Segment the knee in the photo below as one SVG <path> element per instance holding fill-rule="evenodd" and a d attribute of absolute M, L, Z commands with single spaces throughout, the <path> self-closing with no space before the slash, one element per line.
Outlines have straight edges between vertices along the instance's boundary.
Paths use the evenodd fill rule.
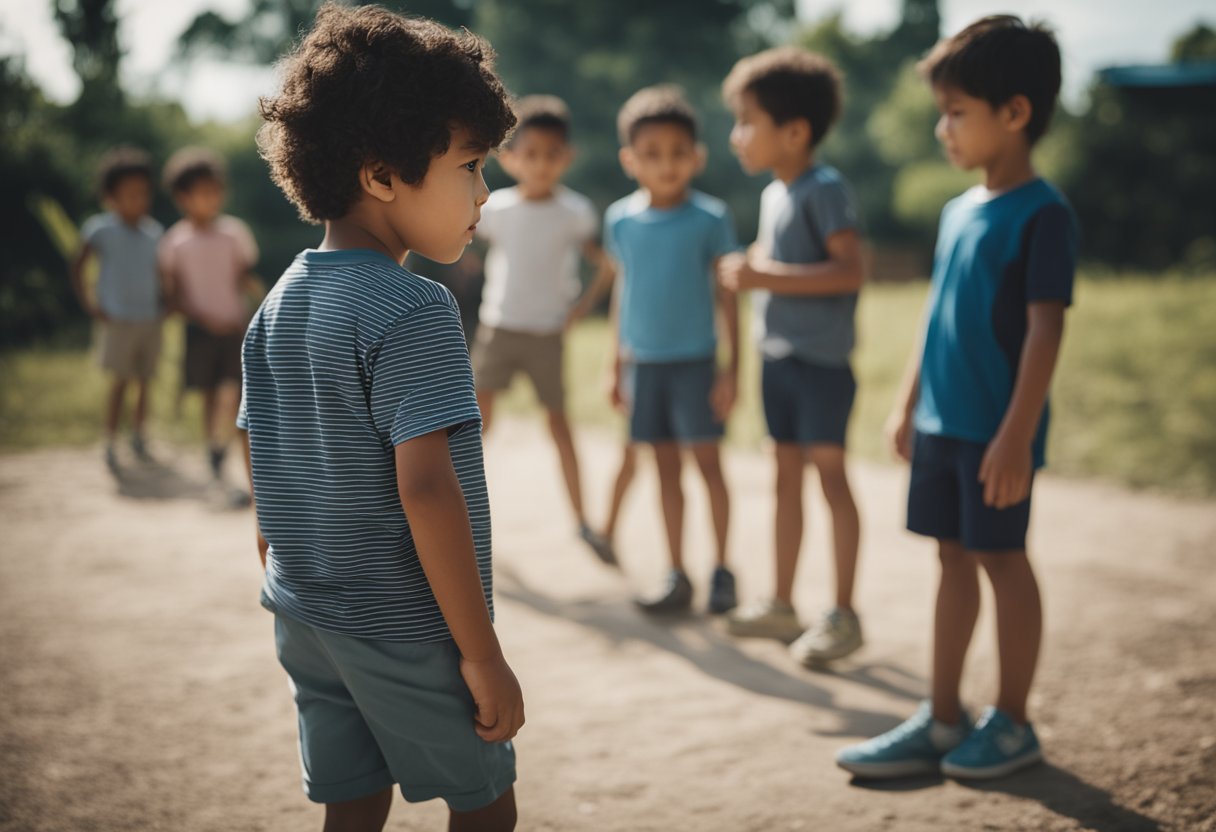
<path fill-rule="evenodd" d="M 826 500 L 831 506 L 850 503 L 852 499 L 850 486 L 845 471 L 841 469 L 820 469 L 820 484 Z"/>
<path fill-rule="evenodd" d="M 943 571 L 975 570 L 978 564 L 975 557 L 964 549 L 957 541 L 942 541 L 939 545 L 939 560 Z"/>
<path fill-rule="evenodd" d="M 996 580 L 1011 574 L 1020 573 L 1029 568 L 1029 564 L 1024 552 L 1020 551 L 984 551 L 971 553 L 973 558 L 991 579 Z"/>

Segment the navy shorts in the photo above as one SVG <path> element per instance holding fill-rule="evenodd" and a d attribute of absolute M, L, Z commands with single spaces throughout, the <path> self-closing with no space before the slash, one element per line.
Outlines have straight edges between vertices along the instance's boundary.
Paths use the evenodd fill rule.
<path fill-rule="evenodd" d="M 986 448 L 985 444 L 934 435 L 917 433 L 915 437 L 909 490 L 907 528 L 915 533 L 939 539 L 960 541 L 964 549 L 975 551 L 1024 550 L 1030 514 L 1030 496 L 1022 502 L 1004 509 L 997 509 L 983 504 L 983 485 L 977 477 Z"/>
<path fill-rule="evenodd" d="M 769 433 L 777 443 L 845 445 L 848 422 L 856 391 L 855 379 L 850 366 L 835 367 L 813 364 L 792 356 L 775 360 L 764 359 L 762 371 L 762 394 L 765 417 Z"/>
<path fill-rule="evenodd" d="M 632 370 L 630 437 L 632 441 L 652 444 L 674 441 L 688 444 L 719 441 L 724 433 L 724 424 L 718 421 L 711 407 L 710 398 L 717 374 L 716 360 L 712 357 L 693 361 L 636 363 Z"/>

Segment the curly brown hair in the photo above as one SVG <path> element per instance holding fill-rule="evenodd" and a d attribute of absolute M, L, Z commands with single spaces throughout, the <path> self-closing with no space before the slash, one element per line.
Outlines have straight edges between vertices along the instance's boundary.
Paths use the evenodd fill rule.
<path fill-rule="evenodd" d="M 749 93 L 754 96 L 757 103 L 779 126 L 797 118 L 806 119 L 811 129 L 811 147 L 818 145 L 838 118 L 842 102 L 841 79 L 840 72 L 832 62 L 821 55 L 794 46 L 785 46 L 766 50 L 738 61 L 723 82 L 723 98 L 732 109 L 737 109 L 742 95 Z"/>
<path fill-rule="evenodd" d="M 151 157 L 144 150 L 131 146 L 118 146 L 106 152 L 99 161 L 96 174 L 98 190 L 103 197 L 112 194 L 122 180 L 131 177 L 141 177 L 146 179 L 151 186 L 153 182 L 153 167 Z"/>
<path fill-rule="evenodd" d="M 448 151 L 452 129 L 462 125 L 486 151 L 499 145 L 515 123 L 506 91 L 493 70 L 494 51 L 486 41 L 467 31 L 453 32 L 430 20 L 404 17 L 375 6 L 352 8 L 327 3 L 320 8 L 311 31 L 279 65 L 284 84 L 279 96 L 260 99 L 260 111 L 265 122 L 258 135 L 259 148 L 270 167 L 271 177 L 298 208 L 303 219 L 314 223 L 345 216 L 358 196 L 358 169 L 367 162 L 382 162 L 409 185 L 423 181 L 432 158 Z"/>
<path fill-rule="evenodd" d="M 226 180 L 226 166 L 223 159 L 216 153 L 205 147 L 191 146 L 180 149 L 172 154 L 166 163 L 162 174 L 163 184 L 166 190 L 175 196 L 192 190 L 197 183 L 204 181 L 212 181 L 223 185 Z"/>
<path fill-rule="evenodd" d="M 632 95 L 625 103 L 619 112 L 617 122 L 619 139 L 623 146 L 631 145 L 642 127 L 651 124 L 673 124 L 687 129 L 695 142 L 698 134 L 698 121 L 696 112 L 686 99 L 682 88 L 674 84 L 660 84 L 641 89 Z"/>

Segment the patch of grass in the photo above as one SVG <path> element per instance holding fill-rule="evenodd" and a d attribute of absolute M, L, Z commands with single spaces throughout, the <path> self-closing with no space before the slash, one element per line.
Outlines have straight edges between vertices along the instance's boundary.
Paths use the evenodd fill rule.
<path fill-rule="evenodd" d="M 1216 277 L 1138 276 L 1083 276 L 1077 288 L 1077 303 L 1069 313 L 1066 337 L 1053 392 L 1053 425 L 1048 457 L 1051 471 L 1104 478 L 1136 487 L 1150 487 L 1183 494 L 1216 496 Z M 59 444 L 87 444 L 98 439 L 106 380 L 88 352 L 78 347 L 44 347 L 0 354 L 0 448 L 12 449 Z M 860 387 L 850 433 L 851 450 L 864 458 L 885 459 L 881 430 L 906 360 L 917 336 L 926 287 L 922 284 L 867 286 L 859 307 L 859 344 L 854 363 Z M 570 410 L 576 422 L 624 433 L 623 419 L 608 407 L 605 385 L 609 331 L 606 320 L 594 319 L 577 326 L 568 341 L 567 374 Z M 153 434 L 163 439 L 194 442 L 200 431 L 198 396 L 179 397 L 182 326 L 174 320 L 166 326 L 166 346 L 153 397 Z M 759 399 L 758 360 L 747 334 L 745 309 L 744 355 L 739 404 L 730 423 L 730 440 L 743 446 L 758 447 L 766 433 Z M 535 413 L 534 395 L 521 378 L 498 402 L 502 413 Z"/>

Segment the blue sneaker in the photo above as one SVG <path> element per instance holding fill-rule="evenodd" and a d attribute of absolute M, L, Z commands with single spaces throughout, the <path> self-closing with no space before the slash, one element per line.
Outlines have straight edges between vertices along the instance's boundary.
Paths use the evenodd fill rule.
<path fill-rule="evenodd" d="M 840 750 L 836 757 L 837 765 L 858 777 L 875 779 L 896 778 L 939 773 L 942 758 L 966 738 L 971 729 L 970 721 L 965 711 L 958 725 L 948 726 L 933 720 L 931 703 L 926 699 L 911 718 L 887 732 L 864 742 Z"/>
<path fill-rule="evenodd" d="M 942 760 L 941 770 L 944 775 L 960 779 L 991 779 L 1005 776 L 1043 760 L 1041 749 L 1031 724 L 1018 725 L 1004 712 L 994 707 L 988 707 L 968 737 Z"/>

